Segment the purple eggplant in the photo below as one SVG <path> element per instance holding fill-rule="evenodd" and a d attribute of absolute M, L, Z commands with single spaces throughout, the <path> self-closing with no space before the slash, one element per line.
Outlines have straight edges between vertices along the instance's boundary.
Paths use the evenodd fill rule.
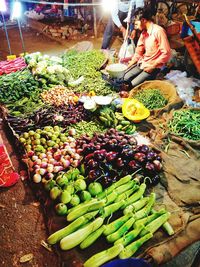
<path fill-rule="evenodd" d="M 140 152 L 137 152 L 136 154 L 135 152 L 134 159 L 141 163 L 145 161 L 147 158 L 145 154 Z"/>
<path fill-rule="evenodd" d="M 118 153 L 114 151 L 110 151 L 112 152 L 108 152 L 106 156 L 106 161 L 111 162 L 116 159 L 116 158 L 118 155 Z"/>

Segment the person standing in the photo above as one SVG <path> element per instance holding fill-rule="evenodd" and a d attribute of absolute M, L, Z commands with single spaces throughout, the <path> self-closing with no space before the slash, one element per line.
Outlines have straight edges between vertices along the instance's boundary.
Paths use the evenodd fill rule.
<path fill-rule="evenodd" d="M 141 30 L 141 34 L 136 47 L 135 53 L 132 59 L 129 63 L 128 68 L 124 76 L 123 81 L 124 82 L 129 84 L 131 88 L 133 88 L 146 80 L 154 79 L 162 67 L 167 63 L 171 56 L 171 51 L 169 43 L 164 29 L 160 26 L 153 23 L 151 19 L 151 11 L 148 9 L 143 9 L 139 8 L 134 12 L 135 23 L 135 27 L 140 30 Z"/>
<path fill-rule="evenodd" d="M 106 27 L 104 32 L 102 45 L 101 47 L 102 49 L 106 49 L 110 48 L 111 41 L 113 36 L 115 26 L 119 28 L 123 36 L 124 37 L 125 37 L 126 31 L 126 27 L 124 23 L 123 24 L 124 19 L 126 19 L 128 14 L 130 3 L 132 6 L 133 11 L 136 8 L 145 6 L 144 5 L 144 0 L 108 0 L 113 2 L 112 6 L 111 15 L 109 19 Z"/>

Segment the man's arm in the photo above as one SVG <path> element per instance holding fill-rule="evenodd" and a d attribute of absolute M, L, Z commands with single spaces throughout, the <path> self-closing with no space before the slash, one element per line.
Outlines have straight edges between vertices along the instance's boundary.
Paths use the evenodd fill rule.
<path fill-rule="evenodd" d="M 133 57 L 129 63 L 128 67 L 129 67 L 135 64 L 139 61 L 139 59 L 143 57 L 144 51 L 145 51 L 144 42 L 143 34 L 141 32 L 141 34 L 138 41 L 137 46 L 135 50 L 135 53 Z"/>

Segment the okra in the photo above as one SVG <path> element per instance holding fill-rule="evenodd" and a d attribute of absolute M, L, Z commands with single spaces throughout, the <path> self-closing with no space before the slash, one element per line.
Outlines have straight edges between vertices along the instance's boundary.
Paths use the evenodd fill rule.
<path fill-rule="evenodd" d="M 149 200 L 149 197 L 145 197 L 132 204 L 126 207 L 123 212 L 125 214 L 132 212 L 138 211 L 139 210 L 146 205 Z"/>
<path fill-rule="evenodd" d="M 144 218 L 145 216 L 149 216 L 148 215 L 151 211 L 153 204 L 154 206 L 156 196 L 155 193 L 151 193 L 150 198 L 149 196 L 149 201 L 146 206 L 142 209 L 138 211 L 133 215 L 135 215 L 135 219 L 138 220 Z"/>
<path fill-rule="evenodd" d="M 146 184 L 144 183 L 143 182 L 140 186 L 138 191 L 132 195 L 127 199 L 125 205 L 121 208 L 123 209 L 130 205 L 131 204 L 138 200 L 142 197 L 144 193 L 146 188 Z"/>
<path fill-rule="evenodd" d="M 136 191 L 140 188 L 139 187 L 136 183 L 132 188 L 125 192 L 119 195 L 118 196 L 115 200 L 115 202 L 118 202 L 122 200 L 125 200 Z"/>
<path fill-rule="evenodd" d="M 111 243 L 112 241 L 112 243 L 119 239 L 120 238 L 131 228 L 135 221 L 135 218 L 133 217 L 131 218 L 126 222 L 115 232 L 111 234 L 106 237 L 107 241 Z"/>
<path fill-rule="evenodd" d="M 124 177 L 120 179 L 120 180 L 113 184 L 101 193 L 97 195 L 98 199 L 101 199 L 105 197 L 110 193 L 114 191 L 113 190 L 120 186 L 129 182 L 132 178 L 132 176 L 130 175 L 128 175 Z"/>
<path fill-rule="evenodd" d="M 98 229 L 103 223 L 104 219 L 100 217 L 96 219 L 95 220 L 84 227 L 80 229 L 61 239 L 60 244 L 60 248 L 63 250 L 68 250 L 78 245 L 92 233 Z"/>
<path fill-rule="evenodd" d="M 116 188 L 117 189 L 113 190 L 119 194 L 121 194 L 132 188 L 134 187 L 132 186 L 134 186 L 136 182 L 133 180 L 132 180 L 127 183 Z"/>
<path fill-rule="evenodd" d="M 116 240 L 114 244 L 119 244 L 119 243 L 123 244 L 124 247 L 131 243 L 140 233 L 144 228 L 144 225 L 140 225 L 138 226 L 134 229 L 131 231 L 130 231 L 124 236 L 117 240 Z"/>
<path fill-rule="evenodd" d="M 166 232 L 167 234 L 171 236 L 172 235 L 174 234 L 174 231 L 170 223 L 169 222 L 165 222 L 162 226 L 162 227 Z M 151 212 L 153 214 L 157 213 L 156 212 L 156 211 L 152 209 Z"/>
<path fill-rule="evenodd" d="M 72 221 L 88 212 L 98 210 L 104 206 L 105 206 L 105 201 L 103 200 L 94 202 L 90 203 L 86 203 L 88 204 L 84 206 L 81 206 L 79 209 L 77 206 L 77 209 L 71 212 L 67 215 L 67 221 Z"/>
<path fill-rule="evenodd" d="M 98 267 L 107 262 L 118 256 L 123 249 L 124 248 L 122 244 L 118 244 L 106 250 L 100 252 L 96 254 L 90 258 L 84 263 L 84 267 Z"/>
<path fill-rule="evenodd" d="M 121 259 L 129 258 L 133 256 L 136 251 L 146 242 L 151 238 L 153 237 L 153 234 L 152 233 L 148 233 L 148 234 L 133 242 L 127 246 L 120 252 L 119 257 Z"/>
<path fill-rule="evenodd" d="M 169 219 L 170 215 L 170 213 L 168 212 L 160 216 L 156 219 L 151 222 L 152 223 L 147 224 L 140 234 L 141 237 L 145 235 L 150 232 L 151 233 L 153 234 L 155 232 Z"/>
<path fill-rule="evenodd" d="M 105 229 L 105 225 L 102 225 L 101 227 L 94 232 L 89 235 L 80 245 L 80 248 L 83 249 L 84 249 L 90 246 L 91 245 L 101 236 Z"/>
<path fill-rule="evenodd" d="M 84 207 L 88 205 L 88 203 L 93 203 L 99 201 L 95 198 L 91 199 L 88 201 L 86 201 L 82 203 L 81 203 L 77 206 L 73 207 L 68 210 L 68 214 L 72 212 L 73 211 L 78 210 L 81 208 L 79 207 Z"/>
<path fill-rule="evenodd" d="M 92 219 L 97 215 L 98 211 L 94 211 L 96 212 L 91 212 L 84 215 L 78 218 L 70 224 L 62 229 L 59 230 L 48 237 L 47 242 L 51 245 L 55 244 L 63 238 L 72 233 L 88 222 Z"/>
<path fill-rule="evenodd" d="M 118 196 L 118 193 L 114 191 L 113 192 L 109 194 L 104 198 L 101 200 L 105 200 L 105 204 L 106 206 L 109 205 L 115 201 Z"/>
<path fill-rule="evenodd" d="M 133 215 L 134 214 L 131 213 L 127 214 L 115 220 L 109 224 L 108 223 L 105 227 L 104 233 L 102 234 L 106 235 L 106 236 L 111 234 L 115 232 L 127 221 L 128 221 L 129 218 L 133 216 Z"/>
<path fill-rule="evenodd" d="M 145 218 L 140 219 L 135 222 L 134 226 L 136 227 L 141 224 L 144 225 L 145 225 L 151 222 L 157 218 L 167 212 L 166 211 L 165 209 L 161 209 L 160 211 L 154 213 L 154 214 L 146 216 Z"/>
<path fill-rule="evenodd" d="M 120 209 L 123 204 L 124 206 L 125 201 L 123 199 L 122 201 L 115 203 L 111 204 L 107 206 L 102 209 L 101 213 L 103 217 L 104 218 L 108 217 L 115 212 Z"/>

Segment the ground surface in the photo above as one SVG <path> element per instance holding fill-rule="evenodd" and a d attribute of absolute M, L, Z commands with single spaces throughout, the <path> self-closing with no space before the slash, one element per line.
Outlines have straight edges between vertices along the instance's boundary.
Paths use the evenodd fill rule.
<path fill-rule="evenodd" d="M 27 180 L 20 180 L 16 185 L 8 189 L 0 189 L 0 266 L 11 267 L 25 266 L 26 267 L 57 267 L 61 266 L 59 259 L 54 253 L 47 250 L 41 245 L 41 241 L 46 239 L 48 235 L 45 224 L 42 207 L 39 203 L 28 185 Z M 75 44 L 75 41 L 67 41 L 63 44 L 55 42 L 42 35 L 38 35 L 36 31 L 25 29 L 23 29 L 25 43 L 27 52 L 31 52 L 40 51 L 49 54 L 60 54 L 66 49 Z M 165 265 L 165 267 L 189 267 L 196 251 L 200 243 L 196 243 L 185 252 L 181 254 L 172 261 Z M 14 54 L 18 54 L 22 52 L 22 48 L 17 28 L 13 28 L 9 30 L 12 51 Z M 7 140 L 2 128 L 1 126 L 0 130 L 12 159 L 14 165 L 16 166 L 17 170 L 24 169 L 19 164 L 11 145 Z M 4 33 L 0 29 L 0 38 L 1 42 L 0 47 L 0 56 L 1 60 L 5 58 L 8 53 L 7 45 Z M 20 264 L 20 257 L 30 253 L 34 254 L 31 262 Z M 100 48 L 101 43 L 101 39 L 96 40 L 87 38 L 86 39 L 94 42 L 94 48 Z M 119 41 L 115 41 L 114 47 L 119 47 L 120 45 Z"/>

